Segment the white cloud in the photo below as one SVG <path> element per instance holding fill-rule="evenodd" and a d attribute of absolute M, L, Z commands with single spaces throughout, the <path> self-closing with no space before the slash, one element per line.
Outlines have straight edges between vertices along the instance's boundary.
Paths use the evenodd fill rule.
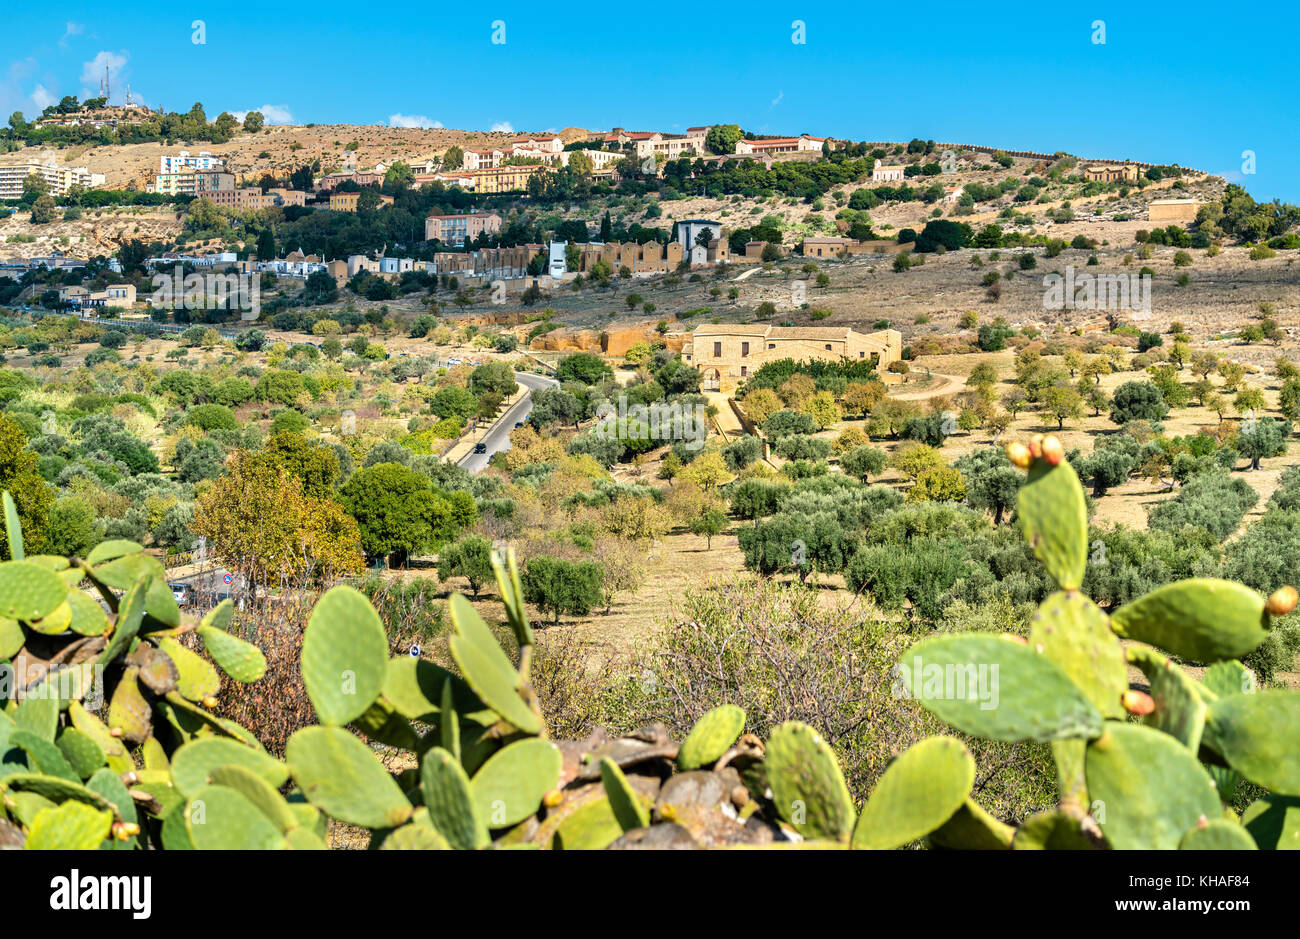
<path fill-rule="evenodd" d="M 93 59 L 83 64 L 83 70 L 80 78 L 83 88 L 83 96 L 90 96 L 94 90 L 98 89 L 107 69 L 111 85 L 118 95 L 124 95 L 126 85 L 120 80 L 122 71 L 128 60 L 128 55 L 101 50 Z"/>
<path fill-rule="evenodd" d="M 51 93 L 43 85 L 38 84 L 35 88 L 30 96 L 31 100 L 38 110 L 42 110 L 50 105 L 58 102 L 58 97 Z"/>
<path fill-rule="evenodd" d="M 514 129 L 511 123 L 507 121 L 505 121 L 492 124 L 491 131 L 496 132 L 513 133 Z"/>
<path fill-rule="evenodd" d="M 443 127 L 442 123 L 421 115 L 406 115 L 399 113 L 394 113 L 388 117 L 388 125 L 392 127 L 434 129 Z"/>
<path fill-rule="evenodd" d="M 261 113 L 266 124 L 290 124 L 294 122 L 289 106 L 285 105 L 265 104 L 256 108 L 241 110 L 233 110 L 228 112 L 239 121 L 243 121 L 250 111 L 255 110 Z"/>
<path fill-rule="evenodd" d="M 68 39 L 73 36 L 82 35 L 85 30 L 84 25 L 69 21 L 66 24 L 65 32 L 59 41 L 60 47 L 66 47 Z"/>
<path fill-rule="evenodd" d="M 783 91 L 779 91 L 777 96 L 771 101 L 770 107 L 773 108 L 780 104 L 783 99 L 784 95 Z"/>

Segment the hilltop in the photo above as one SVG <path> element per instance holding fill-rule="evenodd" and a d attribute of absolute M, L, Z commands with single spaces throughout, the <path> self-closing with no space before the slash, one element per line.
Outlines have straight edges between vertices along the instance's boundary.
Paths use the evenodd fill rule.
<path fill-rule="evenodd" d="M 55 158 L 67 165 L 85 165 L 106 176 L 106 188 L 123 188 L 134 182 L 141 189 L 158 171 L 160 156 L 184 149 L 194 152 L 205 150 L 224 159 L 236 174 L 254 181 L 266 173 L 286 174 L 304 164 L 319 160 L 324 173 L 341 166 L 346 155 L 354 156 L 358 167 L 366 167 L 400 160 L 411 163 L 439 158 L 449 147 L 480 148 L 499 146 L 528 132 L 477 131 L 442 128 L 405 128 L 380 125 L 310 124 L 267 126 L 257 133 L 241 133 L 225 143 L 168 141 L 97 146 L 71 146 L 56 150 L 45 147 L 25 147 L 12 152 L 7 159 Z M 590 132 L 575 127 L 556 132 L 566 143 L 592 136 Z M 349 152 L 346 148 L 355 141 L 356 149 Z"/>

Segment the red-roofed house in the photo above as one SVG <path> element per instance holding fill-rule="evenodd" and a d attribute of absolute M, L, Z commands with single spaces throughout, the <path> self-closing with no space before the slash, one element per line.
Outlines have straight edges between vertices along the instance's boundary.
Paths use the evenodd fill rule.
<path fill-rule="evenodd" d="M 739 154 L 758 153 L 778 153 L 820 150 L 826 138 L 812 137 L 806 134 L 796 138 L 778 138 L 751 140 L 743 139 L 739 140 L 736 145 L 735 153 Z"/>

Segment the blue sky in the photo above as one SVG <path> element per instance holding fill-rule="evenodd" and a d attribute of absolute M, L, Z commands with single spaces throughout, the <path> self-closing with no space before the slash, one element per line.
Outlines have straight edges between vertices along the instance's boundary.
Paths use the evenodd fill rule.
<path fill-rule="evenodd" d="M 739 122 L 747 131 L 877 139 L 925 139 L 1182 164 L 1240 181 L 1256 198 L 1300 202 L 1300 136 L 1293 101 L 1300 8 L 1265 4 L 1133 4 L 1064 2 L 1044 7 L 955 3 L 886 4 L 818 2 L 714 4 L 717 15 L 690 16 L 686 4 L 641 3 L 583 4 L 500 3 L 440 4 L 325 2 L 272 10 L 231 4 L 162 5 L 127 0 L 113 5 L 72 2 L 45 14 L 26 4 L 6 14 L 9 37 L 0 56 L 0 116 L 20 109 L 29 117 L 64 94 L 94 94 L 105 62 L 112 68 L 115 102 L 127 83 L 149 105 L 182 111 L 201 100 L 209 116 L 258 108 L 282 123 L 411 123 L 459 128 L 540 131 L 568 126 L 671 130 L 712 122 Z M 494 21 L 504 21 L 504 44 L 493 43 Z M 194 20 L 203 21 L 205 43 L 193 43 Z M 792 43 L 796 20 L 804 24 L 805 43 Z M 1104 21 L 1105 43 L 1096 43 L 1094 21 Z"/>

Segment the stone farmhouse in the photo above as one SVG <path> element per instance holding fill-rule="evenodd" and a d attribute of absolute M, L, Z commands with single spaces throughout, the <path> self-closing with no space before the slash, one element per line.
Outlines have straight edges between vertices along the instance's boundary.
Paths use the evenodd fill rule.
<path fill-rule="evenodd" d="M 838 361 L 873 360 L 880 371 L 902 357 L 902 336 L 897 330 L 885 330 L 869 334 L 859 333 L 847 327 L 783 327 L 766 324 L 703 324 L 687 336 L 682 351 L 683 360 L 701 370 L 705 391 L 732 392 L 762 365 L 782 359 Z"/>
<path fill-rule="evenodd" d="M 1119 165 L 1110 165 L 1101 164 L 1084 167 L 1080 173 L 1085 180 L 1103 182 L 1136 182 L 1140 173 L 1140 168 L 1133 164 Z"/>

